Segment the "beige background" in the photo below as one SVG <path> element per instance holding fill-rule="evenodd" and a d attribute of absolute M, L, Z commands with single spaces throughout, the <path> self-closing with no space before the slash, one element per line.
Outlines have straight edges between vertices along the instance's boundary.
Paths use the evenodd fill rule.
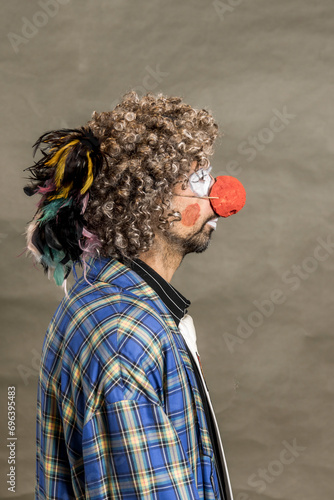
<path fill-rule="evenodd" d="M 63 293 L 21 254 L 24 248 L 23 228 L 33 214 L 36 201 L 23 196 L 23 169 L 32 164 L 32 144 L 45 130 L 83 125 L 94 111 L 111 109 L 123 93 L 133 87 L 141 94 L 149 90 L 182 97 L 194 106 L 211 109 L 226 136 L 217 142 L 213 163 L 216 174 L 233 173 L 246 185 L 247 205 L 238 215 L 222 220 L 206 254 L 188 256 L 177 274 L 173 284 L 192 300 L 191 313 L 195 319 L 205 372 L 219 420 L 236 500 L 331 500 L 334 496 L 334 466 L 332 298 L 334 261 L 333 154 L 334 47 L 333 42 L 334 0 L 223 0 L 219 1 L 39 0 L 1 0 L 1 98 L 2 120 L 1 145 L 1 329 L 1 498 L 33 499 L 35 459 L 35 409 L 38 360 L 46 327 Z M 17 422 L 17 495 L 8 492 L 5 485 L 7 468 L 6 386 L 16 385 Z M 296 444 L 295 456 L 283 450 Z"/>

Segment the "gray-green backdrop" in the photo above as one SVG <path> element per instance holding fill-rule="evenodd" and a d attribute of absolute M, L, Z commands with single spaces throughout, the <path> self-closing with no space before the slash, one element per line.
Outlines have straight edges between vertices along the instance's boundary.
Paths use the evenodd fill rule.
<path fill-rule="evenodd" d="M 25 223 L 33 216 L 36 200 L 23 196 L 23 169 L 32 163 L 32 143 L 49 129 L 84 125 L 94 110 L 110 110 L 127 90 L 134 88 L 141 95 L 149 91 L 181 96 L 194 107 L 211 109 L 225 135 L 217 142 L 213 163 L 216 174 L 236 175 L 247 188 L 247 205 L 238 215 L 221 220 L 208 252 L 187 257 L 172 283 L 193 301 L 190 312 L 194 318 L 202 360 L 220 425 L 236 500 L 282 499 L 287 500 L 331 500 L 334 495 L 334 465 L 332 300 L 334 259 L 333 156 L 334 0 L 151 0 L 1 0 L 1 217 L 0 238 L 1 260 L 1 498 L 33 499 L 35 460 L 35 412 L 38 365 L 45 329 L 63 293 L 23 256 Z M 8 491 L 7 386 L 16 386 L 16 494 Z"/>

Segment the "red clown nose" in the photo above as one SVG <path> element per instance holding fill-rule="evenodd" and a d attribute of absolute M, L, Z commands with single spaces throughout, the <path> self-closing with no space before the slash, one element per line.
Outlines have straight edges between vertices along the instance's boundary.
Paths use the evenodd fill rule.
<path fill-rule="evenodd" d="M 245 189 L 239 180 L 231 176 L 218 176 L 209 193 L 211 204 L 215 213 L 221 217 L 227 217 L 240 211 L 246 203 L 246 193 Z"/>

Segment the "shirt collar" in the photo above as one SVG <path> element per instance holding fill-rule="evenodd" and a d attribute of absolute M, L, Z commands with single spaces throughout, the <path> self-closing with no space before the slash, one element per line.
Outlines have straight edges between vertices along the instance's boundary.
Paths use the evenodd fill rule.
<path fill-rule="evenodd" d="M 137 273 L 156 293 L 164 303 L 171 314 L 177 326 L 178 326 L 180 321 L 187 312 L 188 307 L 190 306 L 191 302 L 180 293 L 169 283 L 165 280 L 153 269 L 148 265 L 139 259 L 136 259 L 131 262 L 131 269 Z"/>

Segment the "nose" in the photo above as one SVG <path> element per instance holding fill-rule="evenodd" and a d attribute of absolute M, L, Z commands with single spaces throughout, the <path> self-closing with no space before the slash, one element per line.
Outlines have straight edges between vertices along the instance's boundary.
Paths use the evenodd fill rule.
<path fill-rule="evenodd" d="M 210 189 L 209 195 L 212 208 L 217 215 L 221 217 L 227 217 L 240 211 L 246 203 L 246 192 L 244 187 L 240 181 L 234 177 L 230 176 L 218 176 L 214 181 Z"/>

